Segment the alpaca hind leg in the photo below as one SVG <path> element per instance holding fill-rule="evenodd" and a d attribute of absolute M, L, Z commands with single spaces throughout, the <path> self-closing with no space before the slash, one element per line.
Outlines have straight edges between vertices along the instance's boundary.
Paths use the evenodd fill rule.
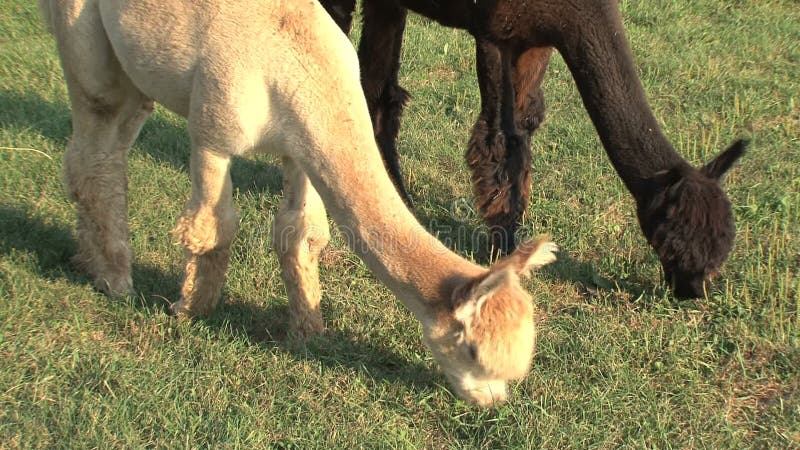
<path fill-rule="evenodd" d="M 152 104 L 142 96 L 134 94 L 119 106 L 119 113 L 110 117 L 92 110 L 73 106 L 73 134 L 64 156 L 64 183 L 69 196 L 78 205 L 77 224 L 78 252 L 73 259 L 74 263 L 93 277 L 96 288 L 111 296 L 132 294 L 131 263 L 132 256 L 129 244 L 129 230 L 127 216 L 127 153 L 141 126 L 152 109 Z"/>
<path fill-rule="evenodd" d="M 73 2 L 74 8 L 54 8 L 54 34 L 56 35 L 72 108 L 73 133 L 64 155 L 63 180 L 69 198 L 77 203 L 77 228 L 78 252 L 72 261 L 92 276 L 96 287 L 109 295 L 122 295 L 132 293 L 131 267 L 131 255 L 127 217 L 127 153 L 143 124 L 152 111 L 153 103 L 136 89 L 120 68 L 102 28 L 98 12 L 80 2 Z M 82 20 L 72 20 L 67 14 L 79 12 Z"/>
<path fill-rule="evenodd" d="M 181 291 L 181 300 L 173 304 L 171 308 L 176 315 L 191 317 L 208 315 L 215 310 L 220 300 L 222 287 L 230 258 L 230 247 L 238 226 L 238 216 L 232 204 L 232 184 L 230 176 L 231 156 L 213 151 L 201 146 L 195 145 L 191 156 L 192 196 L 179 219 L 173 233 L 184 247 L 185 259 L 185 276 Z"/>
<path fill-rule="evenodd" d="M 294 161 L 284 157 L 284 197 L 273 225 L 272 245 L 279 258 L 282 276 L 287 292 L 290 310 L 290 330 L 299 337 L 304 338 L 322 333 L 325 328 L 319 307 L 321 296 L 318 267 L 320 253 L 328 243 L 330 235 L 324 204 L 306 175 Z"/>
<path fill-rule="evenodd" d="M 409 94 L 399 84 L 398 78 L 402 40 L 406 22 L 407 10 L 392 1 L 380 0 L 370 0 L 363 3 L 364 22 L 358 51 L 361 68 L 362 85 L 372 119 L 375 137 L 387 170 L 397 190 L 407 205 L 413 205 L 404 184 L 396 144 L 400 128 L 402 112 L 409 99 Z"/>

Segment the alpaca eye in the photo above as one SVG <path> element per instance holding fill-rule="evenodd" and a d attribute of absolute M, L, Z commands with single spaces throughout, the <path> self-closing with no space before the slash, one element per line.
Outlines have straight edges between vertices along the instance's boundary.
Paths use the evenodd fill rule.
<path fill-rule="evenodd" d="M 476 345 L 469 344 L 468 347 L 469 356 L 474 360 L 478 359 L 477 358 L 477 348 L 474 346 Z"/>

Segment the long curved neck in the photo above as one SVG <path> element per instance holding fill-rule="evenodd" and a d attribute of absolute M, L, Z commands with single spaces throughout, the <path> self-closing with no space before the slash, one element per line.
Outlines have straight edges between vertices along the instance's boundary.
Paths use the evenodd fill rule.
<path fill-rule="evenodd" d="M 435 319 L 436 311 L 444 305 L 444 300 L 449 300 L 455 287 L 486 270 L 458 256 L 425 230 L 408 209 L 388 177 L 372 134 L 369 117 L 363 97 L 342 95 L 338 109 L 341 114 L 319 115 L 314 119 L 304 121 L 308 130 L 304 155 L 299 160 L 351 248 L 363 259 L 370 270 L 425 324 Z M 346 117 L 332 125 L 319 117 Z"/>
<path fill-rule="evenodd" d="M 534 2 L 519 2 L 512 0 L 496 0 L 495 6 L 489 18 L 484 32 L 489 39 L 503 44 L 521 48 L 554 46 L 558 49 L 572 73 L 585 106 L 613 165 L 631 193 L 640 201 L 647 196 L 647 180 L 660 171 L 687 164 L 675 151 L 662 132 L 647 102 L 644 91 L 633 64 L 632 53 L 626 38 L 616 0 L 538 0 Z"/>
<path fill-rule="evenodd" d="M 634 196 L 638 198 L 641 193 L 641 182 L 660 171 L 687 164 L 675 151 L 664 135 L 647 102 L 641 82 L 634 67 L 632 53 L 625 35 L 616 2 L 597 2 L 598 10 L 590 12 L 591 19 L 583 18 L 570 32 L 560 37 L 557 47 L 565 60 L 576 82 L 584 104 L 594 124 L 606 151 L 616 170 Z"/>

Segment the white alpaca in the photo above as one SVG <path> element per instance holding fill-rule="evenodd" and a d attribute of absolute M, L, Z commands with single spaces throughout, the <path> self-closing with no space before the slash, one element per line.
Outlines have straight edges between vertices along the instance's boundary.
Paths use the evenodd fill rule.
<path fill-rule="evenodd" d="M 488 270 L 460 258 L 427 233 L 406 208 L 386 174 L 372 132 L 370 119 L 360 85 L 356 55 L 347 39 L 315 0 L 41 0 L 42 9 L 57 41 L 72 106 L 73 133 L 64 158 L 65 187 L 78 206 L 78 261 L 93 277 L 98 288 L 112 295 L 131 292 L 131 261 L 126 214 L 127 192 L 127 152 L 152 109 L 153 99 L 187 118 L 192 147 L 191 162 L 192 195 L 174 231 L 185 249 L 186 261 L 181 300 L 172 307 L 177 314 L 192 316 L 210 313 L 217 305 L 238 220 L 233 205 L 229 172 L 231 157 L 253 151 L 266 151 L 281 155 L 285 169 L 285 197 L 275 221 L 273 239 L 290 302 L 291 328 L 302 337 L 325 330 L 319 311 L 318 256 L 329 240 L 325 207 L 351 239 L 350 245 L 421 322 L 425 340 L 460 396 L 484 406 L 505 399 L 507 380 L 522 378 L 529 370 L 535 342 L 532 299 L 520 286 L 518 276 L 554 260 L 555 246 L 545 239 L 525 244 L 516 252 Z"/>

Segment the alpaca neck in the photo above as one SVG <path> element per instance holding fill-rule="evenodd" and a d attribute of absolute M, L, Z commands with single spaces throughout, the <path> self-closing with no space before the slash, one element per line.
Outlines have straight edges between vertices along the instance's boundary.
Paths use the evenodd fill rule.
<path fill-rule="evenodd" d="M 606 151 L 617 172 L 636 199 L 641 201 L 647 190 L 642 189 L 643 181 L 654 176 L 657 172 L 687 164 L 675 151 L 663 133 L 647 102 L 643 87 L 634 67 L 632 55 L 615 2 L 603 2 L 595 15 L 590 20 L 585 18 L 567 34 L 561 37 L 557 46 L 575 79 L 584 104 L 593 122 Z"/>
<path fill-rule="evenodd" d="M 352 117 L 362 119 L 363 123 L 340 121 L 334 127 L 314 122 L 305 124 L 309 130 L 305 156 L 297 159 L 308 175 L 352 250 L 358 254 L 370 269 L 424 325 L 432 323 L 437 312 L 449 303 L 453 289 L 469 279 L 483 273 L 485 269 L 458 256 L 425 230 L 408 209 L 388 177 L 372 134 L 366 106 L 359 103 L 340 105 L 351 112 L 346 116 L 333 114 L 329 117 Z M 351 114 L 363 108 L 362 114 Z"/>

